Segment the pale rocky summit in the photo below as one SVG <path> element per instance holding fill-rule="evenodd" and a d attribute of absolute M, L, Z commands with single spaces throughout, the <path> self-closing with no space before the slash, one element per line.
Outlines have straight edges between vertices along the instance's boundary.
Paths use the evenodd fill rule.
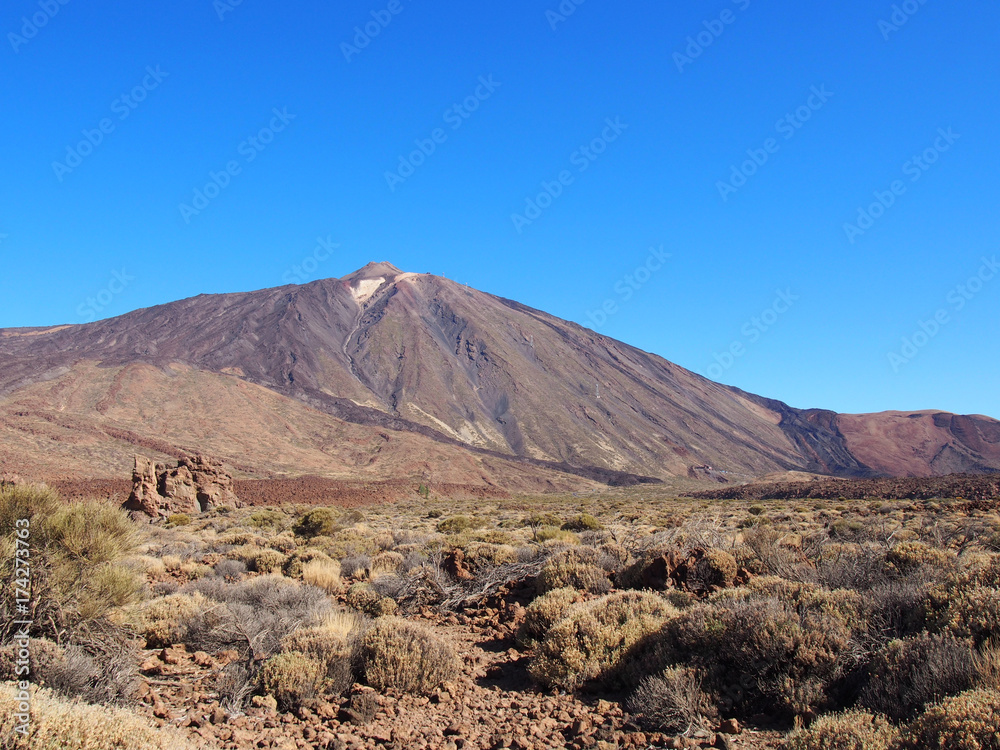
<path fill-rule="evenodd" d="M 232 478 L 220 463 L 204 456 L 182 457 L 175 468 L 162 464 L 155 464 L 144 456 L 136 455 L 133 473 L 133 489 L 128 499 L 123 505 L 124 509 L 143 513 L 154 518 L 165 517 L 175 513 L 195 514 L 217 507 L 240 507 L 241 503 L 235 493 Z"/>

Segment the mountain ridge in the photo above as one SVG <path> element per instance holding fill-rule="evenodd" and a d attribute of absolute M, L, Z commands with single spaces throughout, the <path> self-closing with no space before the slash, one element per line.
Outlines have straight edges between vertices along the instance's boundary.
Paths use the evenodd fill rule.
<path fill-rule="evenodd" d="M 129 429 L 142 439 L 158 439 L 164 428 L 161 417 L 178 397 L 166 378 L 159 393 L 145 393 L 138 421 L 121 409 L 140 379 L 159 377 L 145 370 L 134 383 L 127 374 L 143 364 L 168 375 L 177 366 L 198 373 L 204 393 L 223 393 L 233 381 L 261 388 L 298 406 L 268 401 L 271 410 L 311 409 L 341 428 L 390 431 L 399 444 L 417 438 L 473 455 L 477 481 L 502 483 L 510 467 L 610 483 L 631 483 L 675 476 L 695 476 L 704 465 L 735 475 L 755 476 L 777 471 L 804 471 L 840 476 L 926 475 L 1000 469 L 1000 421 L 977 415 L 954 415 L 934 410 L 845 415 L 822 409 L 796 409 L 783 402 L 715 383 L 662 358 L 518 302 L 479 291 L 438 276 L 405 272 L 385 260 L 341 277 L 247 292 L 197 296 L 82 325 L 0 330 L 0 448 L 9 456 L 19 434 L 73 415 L 89 428 Z M 72 379 L 80 389 L 84 370 L 93 382 L 101 369 L 117 371 L 103 395 L 70 407 L 51 393 L 24 407 L 25 396 Z M 244 466 L 267 465 L 287 473 L 325 467 L 317 456 L 305 468 L 264 459 L 268 449 L 247 444 L 223 457 Z M 261 433 L 294 453 L 299 439 L 272 419 Z M 193 448 L 204 443 L 205 429 L 195 411 L 185 419 Z M 219 416 L 222 433 L 234 428 L 235 416 Z M 333 451 L 326 473 L 343 474 Z M 484 470 L 481 462 L 502 462 L 506 469 Z"/>

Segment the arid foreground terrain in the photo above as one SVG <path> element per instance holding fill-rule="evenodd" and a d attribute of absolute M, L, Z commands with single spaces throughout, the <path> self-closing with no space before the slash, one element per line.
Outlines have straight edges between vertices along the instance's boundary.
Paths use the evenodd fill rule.
<path fill-rule="evenodd" d="M 432 486 L 413 486 L 392 503 L 246 505 L 140 524 L 109 501 L 66 487 L 69 501 L 42 487 L 24 484 L 0 486 L 0 565 L 7 580 L 30 585 L 28 613 L 15 611 L 15 585 L 0 605 L 0 734 L 4 747 L 145 750 L 149 748 L 644 748 L 648 747 L 817 748 L 1000 748 L 1000 517 L 995 478 L 966 478 L 977 498 L 869 499 L 845 481 L 837 498 L 781 500 L 675 499 L 694 483 L 607 490 L 603 494 L 532 497 L 445 496 Z M 23 651 L 30 652 L 30 719 L 19 718 Z M 27 644 L 14 620 L 31 620 Z M 21 548 L 30 549 L 30 582 L 25 572 Z"/>

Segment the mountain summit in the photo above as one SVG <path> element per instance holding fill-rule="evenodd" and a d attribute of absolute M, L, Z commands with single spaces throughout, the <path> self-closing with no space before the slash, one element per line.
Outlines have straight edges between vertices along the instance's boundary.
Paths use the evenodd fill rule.
<path fill-rule="evenodd" d="M 1000 469 L 1000 422 L 985 417 L 929 412 L 852 415 L 799 409 L 708 380 L 654 355 L 529 307 L 428 274 L 407 273 L 388 262 L 370 264 L 342 278 L 244 293 L 199 296 L 93 323 L 50 328 L 0 330 L 0 460 L 24 471 L 101 475 L 126 471 L 138 446 L 165 456 L 194 451 L 210 452 L 249 474 L 312 473 L 335 477 L 380 478 L 419 476 L 472 483 L 530 487 L 570 486 L 579 479 L 622 482 L 704 473 L 706 465 L 741 478 L 796 469 L 841 476 L 927 475 Z"/>

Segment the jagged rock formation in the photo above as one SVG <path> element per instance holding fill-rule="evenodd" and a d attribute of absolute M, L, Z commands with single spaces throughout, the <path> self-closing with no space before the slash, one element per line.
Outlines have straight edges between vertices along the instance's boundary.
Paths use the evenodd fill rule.
<path fill-rule="evenodd" d="M 200 455 L 180 458 L 176 467 L 169 467 L 164 464 L 155 464 L 144 456 L 136 455 L 131 494 L 122 507 L 127 510 L 144 513 L 154 518 L 165 517 L 175 513 L 196 514 L 219 506 L 238 507 L 242 505 L 234 492 L 232 476 L 223 468 L 221 463 Z"/>

